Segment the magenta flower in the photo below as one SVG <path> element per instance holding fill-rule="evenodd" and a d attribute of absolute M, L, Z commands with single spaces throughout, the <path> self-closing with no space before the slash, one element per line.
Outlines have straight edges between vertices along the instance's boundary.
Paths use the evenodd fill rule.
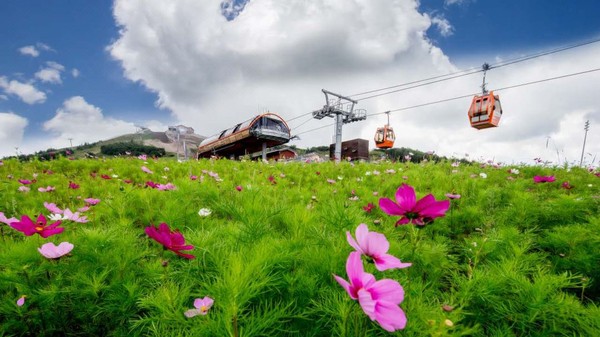
<path fill-rule="evenodd" d="M 145 166 L 142 166 L 141 169 L 144 172 L 149 174 L 153 174 L 153 171 L 152 171 Z"/>
<path fill-rule="evenodd" d="M 17 306 L 21 307 L 22 306 L 24 305 L 26 297 L 26 295 L 22 295 L 16 302 Z"/>
<path fill-rule="evenodd" d="M 397 258 L 387 253 L 389 247 L 389 243 L 384 234 L 373 232 L 369 232 L 368 228 L 366 224 L 360 224 L 356 230 L 356 239 L 355 241 L 350 232 L 346 232 L 348 243 L 358 252 L 372 259 L 378 271 L 382 271 L 394 268 L 406 268 L 411 266 L 411 263 L 403 263 Z"/>
<path fill-rule="evenodd" d="M 146 227 L 145 230 L 146 234 L 156 241 L 164 246 L 164 248 L 172 251 L 178 255 L 188 259 L 193 259 L 196 257 L 194 255 L 182 253 L 181 250 L 190 250 L 194 249 L 194 245 L 186 245 L 185 240 L 182 234 L 178 231 L 171 231 L 169 227 L 166 223 L 161 223 L 159 227 L 151 226 Z"/>
<path fill-rule="evenodd" d="M 44 238 L 46 238 L 52 235 L 58 234 L 63 232 L 65 228 L 58 227 L 61 223 L 61 221 L 57 221 L 47 226 L 47 221 L 45 217 L 41 214 L 37 217 L 37 222 L 34 223 L 29 216 L 25 215 L 22 216 L 20 221 L 10 223 L 10 226 L 19 231 L 24 233 L 27 237 L 37 233 Z"/>
<path fill-rule="evenodd" d="M 396 202 L 386 198 L 380 198 L 379 201 L 380 208 L 389 215 L 402 216 L 396 223 L 395 226 L 411 223 L 422 226 L 432 222 L 436 218 L 445 216 L 446 211 L 449 209 L 450 204 L 449 200 L 436 201 L 433 195 L 429 194 L 417 201 L 415 191 L 410 185 L 402 184 L 395 193 Z"/>
<path fill-rule="evenodd" d="M 53 242 L 48 242 L 37 249 L 43 256 L 49 259 L 58 259 L 63 256 L 71 252 L 74 247 L 74 245 L 68 242 L 63 242 L 56 246 Z"/>
<path fill-rule="evenodd" d="M 81 186 L 77 184 L 70 181 L 69 184 L 68 188 L 71 189 L 79 189 L 80 187 Z"/>
<path fill-rule="evenodd" d="M 240 192 L 241 192 L 243 188 L 241 188 L 243 187 L 239 185 L 235 187 L 236 190 Z"/>
<path fill-rule="evenodd" d="M 365 274 L 359 252 L 351 252 L 347 260 L 346 267 L 347 274 L 349 278 L 349 282 L 338 276 L 334 275 L 335 280 L 345 289 L 351 298 L 358 301 L 363 311 L 368 315 L 371 320 L 377 321 L 382 328 L 391 332 L 405 327 L 407 319 L 405 314 L 399 305 L 404 299 L 404 291 L 401 285 L 397 281 L 389 279 L 384 279 L 377 281 L 372 274 L 366 273 Z"/>
<path fill-rule="evenodd" d="M 567 181 L 566 181 L 562 183 L 561 187 L 568 190 L 572 189 L 574 187 Z"/>
<path fill-rule="evenodd" d="M 190 180 L 193 180 L 194 181 L 198 179 L 199 178 L 195 175 L 190 175 Z"/>
<path fill-rule="evenodd" d="M 363 206 L 363 210 L 368 213 L 372 213 L 370 212 L 376 207 L 372 204 L 374 203 L 369 203 L 365 206 Z"/>
<path fill-rule="evenodd" d="M 535 183 L 540 183 L 553 182 L 556 180 L 554 176 L 539 176 L 535 175 L 533 179 Z"/>
<path fill-rule="evenodd" d="M 32 182 L 31 180 L 23 179 L 18 179 L 18 182 L 24 185 L 28 185 L 33 183 Z"/>
<path fill-rule="evenodd" d="M 214 300 L 207 296 L 201 299 L 199 298 L 195 299 L 194 304 L 195 309 L 191 309 L 186 311 L 184 315 L 189 318 L 199 315 L 206 315 L 208 311 L 212 306 L 214 302 Z"/>
<path fill-rule="evenodd" d="M 157 188 L 158 184 L 152 181 L 148 181 L 144 184 L 147 186 L 153 188 Z"/>
<path fill-rule="evenodd" d="M 11 218 L 6 218 L 6 217 L 3 212 L 0 212 L 0 222 L 2 222 L 8 225 L 13 222 L 17 222 L 19 220 L 13 217 Z"/>
<path fill-rule="evenodd" d="M 110 180 L 113 179 L 109 176 L 105 174 L 103 174 L 102 173 L 101 178 L 106 180 Z"/>

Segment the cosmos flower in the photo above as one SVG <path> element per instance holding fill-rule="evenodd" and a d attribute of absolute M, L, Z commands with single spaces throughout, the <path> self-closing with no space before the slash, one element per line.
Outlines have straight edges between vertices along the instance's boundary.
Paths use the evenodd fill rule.
<path fill-rule="evenodd" d="M 375 207 L 373 203 L 368 203 L 367 205 L 363 207 L 363 210 L 368 213 L 372 213 L 371 212 Z"/>
<path fill-rule="evenodd" d="M 71 252 L 74 247 L 74 245 L 68 242 L 63 242 L 56 246 L 53 242 L 48 242 L 37 249 L 43 256 L 49 259 L 57 259 Z"/>
<path fill-rule="evenodd" d="M 94 206 L 92 205 L 97 205 L 101 200 L 99 199 L 91 198 L 87 198 L 83 200 L 88 204 Z"/>
<path fill-rule="evenodd" d="M 17 189 L 21 192 L 29 192 L 30 190 L 30 188 L 26 186 L 21 186 Z"/>
<path fill-rule="evenodd" d="M 235 188 L 236 190 L 241 192 L 243 188 L 241 187 L 243 186 L 237 185 Z"/>
<path fill-rule="evenodd" d="M 146 234 L 153 239 L 164 246 L 164 248 L 172 251 L 176 254 L 185 258 L 189 259 L 193 259 L 196 257 L 194 255 L 182 253 L 181 250 L 194 250 L 194 245 L 185 245 L 185 240 L 182 234 L 178 231 L 171 231 L 169 227 L 166 223 L 162 223 L 157 227 L 153 226 L 149 226 L 145 228 Z"/>
<path fill-rule="evenodd" d="M 64 211 L 56 206 L 56 204 L 52 203 L 44 202 L 44 207 L 51 212 L 57 214 L 62 214 Z"/>
<path fill-rule="evenodd" d="M 64 210 L 63 219 L 73 221 L 79 223 L 86 223 L 90 221 L 88 219 L 87 221 L 87 216 L 79 216 L 79 212 L 74 212 L 74 213 L 69 209 L 68 208 Z"/>
<path fill-rule="evenodd" d="M 350 245 L 358 252 L 372 259 L 378 271 L 382 271 L 395 268 L 406 268 L 411 266 L 411 263 L 403 263 L 398 258 L 386 253 L 389 249 L 389 243 L 384 234 L 373 232 L 369 232 L 368 228 L 366 224 L 360 224 L 356 230 L 356 241 L 352 236 L 350 232 L 346 232 L 347 240 Z"/>
<path fill-rule="evenodd" d="M 31 180 L 23 179 L 18 179 L 18 182 L 24 185 L 28 185 L 33 183 L 32 182 Z"/>
<path fill-rule="evenodd" d="M 44 238 L 57 234 L 62 233 L 65 229 L 61 227 L 57 227 L 61 224 L 61 221 L 57 221 L 47 226 L 47 221 L 45 217 L 41 213 L 38 217 L 35 223 L 26 215 L 21 216 L 21 221 L 13 222 L 9 225 L 19 231 L 24 233 L 27 237 L 37 233 Z"/>
<path fill-rule="evenodd" d="M 22 307 L 24 305 L 26 297 L 26 295 L 22 295 L 16 302 L 17 306 Z"/>
<path fill-rule="evenodd" d="M 199 298 L 195 299 L 194 304 L 194 309 L 187 310 L 184 314 L 186 317 L 190 318 L 199 315 L 206 315 L 208 311 L 212 306 L 214 302 L 214 300 L 207 296 L 201 299 Z"/>
<path fill-rule="evenodd" d="M 458 194 L 447 193 L 444 195 L 450 199 L 460 199 L 462 195 Z"/>
<path fill-rule="evenodd" d="M 51 192 L 55 190 L 55 188 L 51 186 L 47 186 L 46 188 L 42 187 L 38 188 L 38 191 L 41 192 L 45 193 L 46 192 Z"/>
<path fill-rule="evenodd" d="M 3 212 L 0 212 L 0 222 L 2 222 L 8 225 L 13 222 L 17 222 L 19 220 L 13 217 L 11 218 L 6 218 L 6 217 Z"/>
<path fill-rule="evenodd" d="M 389 279 L 384 279 L 377 281 L 372 274 L 366 273 L 365 274 L 359 252 L 351 252 L 347 260 L 346 267 L 349 282 L 339 276 L 334 275 L 335 280 L 344 288 L 351 298 L 358 301 L 362 309 L 368 316 L 371 320 L 375 321 L 384 329 L 391 332 L 404 328 L 407 321 L 405 313 L 398 305 L 404 300 L 404 291 L 401 285 L 397 281 Z"/>
<path fill-rule="evenodd" d="M 201 208 L 198 213 L 200 216 L 205 217 L 209 216 L 212 212 L 210 209 L 206 208 Z"/>
<path fill-rule="evenodd" d="M 386 198 L 380 198 L 379 201 L 380 208 L 389 215 L 394 215 L 402 217 L 396 222 L 396 226 L 411 223 L 422 226 L 432 222 L 436 218 L 444 216 L 450 205 L 449 200 L 436 201 L 433 195 L 429 194 L 417 201 L 415 191 L 410 185 L 402 184 L 395 193 L 396 202 Z"/>
<path fill-rule="evenodd" d="M 553 176 L 537 176 L 537 175 L 533 177 L 534 183 L 540 183 L 553 182 L 557 179 Z"/>
<path fill-rule="evenodd" d="M 70 181 L 69 184 L 68 188 L 71 189 L 79 189 L 80 187 L 81 186 L 77 184 Z"/>
<path fill-rule="evenodd" d="M 145 166 L 142 166 L 141 169 L 144 172 L 149 174 L 153 174 L 153 171 L 152 171 Z"/>

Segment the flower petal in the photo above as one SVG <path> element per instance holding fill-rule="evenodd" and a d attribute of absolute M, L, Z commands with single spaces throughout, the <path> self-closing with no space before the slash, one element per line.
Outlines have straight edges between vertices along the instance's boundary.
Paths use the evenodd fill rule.
<path fill-rule="evenodd" d="M 397 189 L 395 196 L 397 204 L 402 208 L 406 210 L 410 210 L 415 206 L 416 202 L 416 195 L 414 190 L 412 186 L 403 183 L 402 186 Z"/>
<path fill-rule="evenodd" d="M 410 267 L 413 263 L 404 263 L 399 259 L 392 255 L 388 254 L 384 254 L 376 257 L 374 259 L 375 266 L 377 270 L 382 271 L 395 268 L 400 269 Z"/>
<path fill-rule="evenodd" d="M 379 205 L 383 212 L 384 211 L 386 214 L 391 215 L 395 215 L 397 216 L 404 215 L 405 211 L 406 210 L 400 207 L 400 206 L 390 199 L 388 198 L 380 198 L 379 201 Z"/>
<path fill-rule="evenodd" d="M 389 302 L 385 301 L 378 301 L 375 308 L 376 316 L 376 320 L 380 325 L 384 329 L 390 332 L 393 332 L 400 329 L 404 329 L 406 325 L 407 320 L 406 316 L 404 312 L 399 306 Z"/>

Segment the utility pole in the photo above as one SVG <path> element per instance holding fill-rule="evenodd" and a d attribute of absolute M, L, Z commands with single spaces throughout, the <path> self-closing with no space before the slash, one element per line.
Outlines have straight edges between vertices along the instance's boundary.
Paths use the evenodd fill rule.
<path fill-rule="evenodd" d="M 73 147 L 72 142 L 73 138 L 68 138 L 68 139 L 70 142 L 70 147 L 72 148 Z"/>
<path fill-rule="evenodd" d="M 583 145 L 582 150 L 582 152 L 580 162 L 580 167 L 582 166 L 584 154 L 586 142 L 587 137 L 587 133 L 589 129 L 589 124 L 590 126 L 589 120 L 587 120 L 584 127 L 585 132 Z"/>
<path fill-rule="evenodd" d="M 322 109 L 313 111 L 313 118 L 317 119 L 321 119 L 325 117 L 336 117 L 335 130 L 335 150 L 334 155 L 336 163 L 341 161 L 341 151 L 342 129 L 343 124 L 345 124 L 366 119 L 366 109 L 354 109 L 354 105 L 358 103 L 356 100 L 322 89 L 322 91 L 325 95 L 326 103 Z"/>

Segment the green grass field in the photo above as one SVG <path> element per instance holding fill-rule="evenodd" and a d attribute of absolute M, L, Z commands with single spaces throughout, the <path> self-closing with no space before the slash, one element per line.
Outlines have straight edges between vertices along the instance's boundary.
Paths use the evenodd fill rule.
<path fill-rule="evenodd" d="M 102 160 L 4 161 L 0 167 L 0 211 L 8 218 L 51 216 L 44 202 L 74 211 L 86 205 L 85 198 L 101 199 L 82 214 L 89 222 L 61 221 L 63 232 L 44 238 L 37 234 L 28 236 L 5 223 L 0 223 L 0 336 L 487 336 L 597 336 L 600 328 L 600 177 L 587 170 L 533 166 L 496 168 L 481 164 L 453 167 L 450 162 L 414 164 L 394 163 L 272 163 L 199 160 L 181 163 L 170 160 L 141 160 L 134 157 Z M 354 249 L 347 243 L 346 232 L 353 234 L 360 223 L 385 236 L 391 245 L 388 252 L 412 267 L 379 271 L 364 258 L 364 269 L 378 278 L 395 280 L 404 288 L 404 299 L 400 305 L 407 318 L 406 328 L 390 333 L 366 315 L 361 306 L 334 279 L 334 274 L 346 279 L 346 260 Z M 393 198 L 401 184 L 412 185 L 419 199 L 430 193 L 438 200 L 448 200 L 447 193 L 460 194 L 444 216 L 421 228 L 411 224 L 395 227 L 398 217 L 385 214 L 378 205 L 380 198 Z M 146 227 L 163 223 L 180 232 L 193 249 L 181 252 L 194 255 L 194 260 L 179 256 L 145 234 Z M 57 259 L 46 259 L 37 249 L 48 243 L 72 242 L 73 251 Z M 185 312 L 194 308 L 194 300 L 208 296 L 215 300 L 204 316 L 186 317 Z M 535 176 L 556 176 L 556 182 L 534 183 Z M 176 189 L 162 190 L 148 186 L 150 181 L 165 186 L 170 182 Z M 38 188 L 55 187 L 55 191 L 39 192 Z M 18 179 L 36 181 L 24 186 Z M 142 165 L 153 173 L 143 172 Z M 562 187 L 566 181 L 572 189 Z"/>

